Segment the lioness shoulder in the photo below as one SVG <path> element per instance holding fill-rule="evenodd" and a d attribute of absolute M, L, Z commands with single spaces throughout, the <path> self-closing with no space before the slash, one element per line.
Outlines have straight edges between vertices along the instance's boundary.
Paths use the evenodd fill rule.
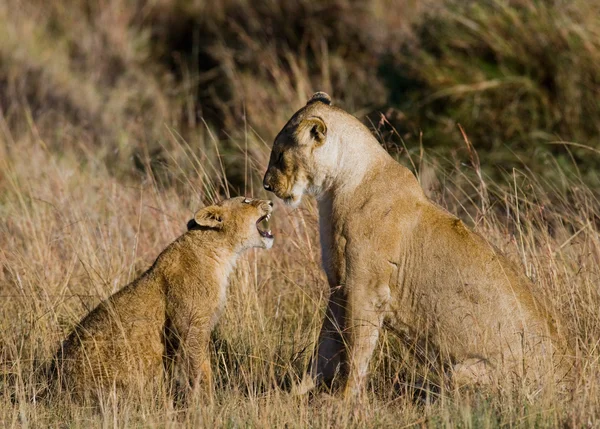
<path fill-rule="evenodd" d="M 165 249 L 145 273 L 100 304 L 79 323 L 64 342 L 55 356 L 52 375 L 57 387 L 79 398 L 88 397 L 108 388 L 136 389 L 140 392 L 151 383 L 162 382 L 168 368 L 167 383 L 180 382 L 185 392 L 200 388 L 209 392 L 211 385 L 211 372 L 209 358 L 209 337 L 225 303 L 228 278 L 241 251 L 252 247 L 271 248 L 274 238 L 263 222 L 268 222 L 272 212 L 272 202 L 238 197 L 199 210 L 188 224 L 188 230 Z"/>

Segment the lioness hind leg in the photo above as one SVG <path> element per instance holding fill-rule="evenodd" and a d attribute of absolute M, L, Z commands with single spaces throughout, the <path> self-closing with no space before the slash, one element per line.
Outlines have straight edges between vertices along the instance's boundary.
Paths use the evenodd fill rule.
<path fill-rule="evenodd" d="M 492 372 L 493 368 L 485 359 L 479 358 L 470 358 L 454 365 L 451 369 L 451 380 L 454 387 L 459 388 L 466 386 L 481 385 L 490 385 L 492 378 Z"/>

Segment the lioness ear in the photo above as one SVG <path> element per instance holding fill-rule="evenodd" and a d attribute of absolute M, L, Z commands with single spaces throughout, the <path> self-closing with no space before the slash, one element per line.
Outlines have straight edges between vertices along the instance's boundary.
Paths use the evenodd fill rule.
<path fill-rule="evenodd" d="M 328 105 L 332 105 L 332 102 L 331 98 L 327 93 L 320 91 L 315 93 L 314 93 L 311 98 L 307 101 L 307 105 L 311 104 L 315 102 L 321 102 Z"/>
<path fill-rule="evenodd" d="M 195 213 L 194 218 L 195 222 L 200 226 L 205 227 L 216 229 L 222 229 L 223 223 L 222 215 L 223 213 L 221 207 L 213 205 L 199 210 Z"/>
<path fill-rule="evenodd" d="M 327 127 L 325 123 L 322 119 L 315 117 L 310 118 L 305 121 L 307 122 L 306 126 L 309 127 L 311 137 L 316 141 L 318 145 L 325 143 L 327 131 Z"/>

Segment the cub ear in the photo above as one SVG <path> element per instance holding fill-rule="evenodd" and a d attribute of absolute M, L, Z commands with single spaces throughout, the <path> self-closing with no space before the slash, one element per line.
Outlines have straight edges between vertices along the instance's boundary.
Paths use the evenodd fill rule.
<path fill-rule="evenodd" d="M 221 207 L 213 205 L 214 206 L 209 206 L 199 210 L 194 214 L 194 219 L 197 224 L 202 227 L 206 227 L 216 229 L 222 229 L 223 225 L 223 221 L 222 217 L 223 211 Z"/>
<path fill-rule="evenodd" d="M 306 126 L 309 128 L 311 137 L 317 142 L 317 145 L 321 145 L 325 143 L 327 132 L 327 127 L 324 121 L 320 118 L 315 117 L 311 117 L 306 120 Z"/>
<path fill-rule="evenodd" d="M 307 105 L 311 104 L 315 102 L 321 102 L 328 105 L 332 105 L 332 102 L 331 98 L 327 93 L 320 91 L 315 93 L 314 93 L 311 98 L 307 101 Z"/>

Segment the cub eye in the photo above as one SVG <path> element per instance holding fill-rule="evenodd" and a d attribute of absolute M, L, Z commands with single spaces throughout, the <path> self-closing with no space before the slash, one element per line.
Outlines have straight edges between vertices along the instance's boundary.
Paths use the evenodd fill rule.
<path fill-rule="evenodd" d="M 244 198 L 243 203 L 247 204 L 251 203 L 251 200 L 247 198 Z"/>
<path fill-rule="evenodd" d="M 279 152 L 279 154 L 278 154 L 276 162 L 279 164 L 282 163 L 283 159 L 283 152 Z"/>

